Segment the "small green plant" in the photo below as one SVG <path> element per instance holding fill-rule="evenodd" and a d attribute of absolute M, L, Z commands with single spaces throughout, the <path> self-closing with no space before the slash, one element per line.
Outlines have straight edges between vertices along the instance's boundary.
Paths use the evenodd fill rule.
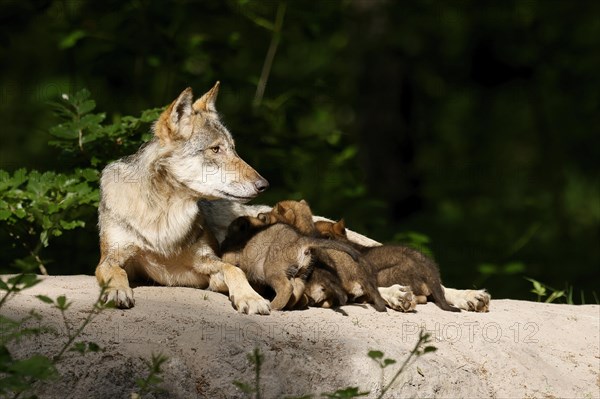
<path fill-rule="evenodd" d="M 145 361 L 149 374 L 144 378 L 140 378 L 136 380 L 136 384 L 140 392 L 132 393 L 131 398 L 134 399 L 138 399 L 151 393 L 156 393 L 165 392 L 160 386 L 164 379 L 160 376 L 162 372 L 161 367 L 168 359 L 167 357 L 161 354 L 156 354 L 152 353 L 150 361 Z"/>
<path fill-rule="evenodd" d="M 424 346 L 423 345 L 431 342 L 431 335 L 421 330 L 418 341 L 400 367 L 392 377 L 388 384 L 384 386 L 384 372 L 387 367 L 397 363 L 395 359 L 384 358 L 384 353 L 377 350 L 370 350 L 367 355 L 379 365 L 381 369 L 381 380 L 380 378 L 381 391 L 377 398 L 382 399 L 398 378 L 412 362 L 422 355 L 436 351 L 436 347 L 430 345 Z M 260 379 L 261 367 L 265 358 L 257 347 L 253 352 L 247 355 L 248 359 L 254 368 L 255 374 L 255 378 L 252 384 L 241 382 L 236 380 L 232 383 L 246 394 L 254 394 L 254 398 L 257 399 L 261 398 Z M 339 389 L 332 393 L 324 393 L 320 396 L 327 398 L 344 399 L 368 396 L 371 392 L 367 391 L 363 391 L 358 387 L 347 387 Z M 310 394 L 306 394 L 301 396 L 287 397 L 287 399 L 310 399 L 316 395 Z"/>
<path fill-rule="evenodd" d="M 542 299 L 548 295 L 548 291 L 551 291 L 550 295 L 546 298 L 545 303 L 551 303 L 560 298 L 565 296 L 565 291 L 561 290 L 557 290 L 550 287 L 538 281 L 531 278 L 525 278 L 532 283 L 533 287 L 530 292 L 531 292 L 537 295 L 537 301 L 541 303 Z"/>
<path fill-rule="evenodd" d="M 333 393 L 326 393 L 321 395 L 322 397 L 339 399 L 343 399 L 359 397 L 363 397 L 369 395 L 370 392 L 366 391 L 362 393 L 358 387 L 348 387 L 346 388 L 338 390 Z"/>
<path fill-rule="evenodd" d="M 84 320 L 79 325 L 74 325 L 67 320 L 66 313 L 72 303 L 64 296 L 60 296 L 54 300 L 46 296 L 38 295 L 37 298 L 43 302 L 51 305 L 60 311 L 67 334 L 65 341 L 55 356 L 49 357 L 36 354 L 24 359 L 16 359 L 10 351 L 10 345 L 18 342 L 28 336 L 52 332 L 52 330 L 44 327 L 28 327 L 32 321 L 41 322 L 42 318 L 38 313 L 31 311 L 26 317 L 16 320 L 0 315 L 0 376 L 0 397 L 11 396 L 16 399 L 23 394 L 31 391 L 34 383 L 40 381 L 46 381 L 57 378 L 59 376 L 56 366 L 67 351 L 77 352 L 82 354 L 102 350 L 99 346 L 92 342 L 76 342 L 90 322 L 101 312 L 112 304 L 104 304 L 100 299 L 106 289 L 103 286 L 98 298 Z M 8 300 L 18 293 L 39 283 L 40 279 L 36 275 L 23 273 L 4 280 L 0 279 L 0 292 L 4 292 L 0 300 L 0 310 L 5 306 Z"/>
<path fill-rule="evenodd" d="M 259 348 L 255 348 L 253 352 L 247 355 L 248 359 L 254 368 L 255 374 L 254 384 L 249 384 L 238 381 L 234 381 L 233 384 L 246 394 L 250 394 L 254 393 L 254 397 L 257 399 L 261 399 L 260 382 L 260 377 L 261 367 L 264 361 L 264 357 L 261 353 Z"/>
<path fill-rule="evenodd" d="M 532 278 L 524 278 L 532 283 L 532 287 L 531 292 L 537 295 L 537 302 L 541 302 L 545 296 L 549 296 L 543 301 L 546 303 L 552 303 L 564 297 L 565 304 L 575 304 L 574 297 L 574 290 L 573 286 L 567 283 L 565 285 L 565 289 L 559 290 L 551 287 Z M 580 290 L 580 304 L 586 304 L 586 299 L 584 291 Z M 592 295 L 594 299 L 594 304 L 600 304 L 600 301 L 596 292 L 597 291 L 592 291 Z"/>
<path fill-rule="evenodd" d="M 396 360 L 387 358 L 384 358 L 384 353 L 376 350 L 369 351 L 368 356 L 376 362 L 377 362 L 381 370 L 381 392 L 377 398 L 380 399 L 384 397 L 384 396 L 392 386 L 399 376 L 403 373 L 410 363 L 422 355 L 436 351 L 436 347 L 430 345 L 422 347 L 422 345 L 432 342 L 430 334 L 421 330 L 419 336 L 420 337 L 408 356 L 387 385 L 384 385 L 385 369 L 389 366 L 396 364 Z"/>

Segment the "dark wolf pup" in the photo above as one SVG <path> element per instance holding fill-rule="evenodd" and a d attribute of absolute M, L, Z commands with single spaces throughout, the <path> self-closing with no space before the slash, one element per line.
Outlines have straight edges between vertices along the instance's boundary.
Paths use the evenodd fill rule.
<path fill-rule="evenodd" d="M 364 259 L 360 258 L 353 258 L 342 252 L 325 249 L 319 249 L 314 253 L 318 261 L 315 268 L 318 272 L 308 278 L 306 292 L 313 304 L 328 307 L 345 304 L 348 296 L 356 301 L 365 301 L 371 303 L 374 308 L 379 311 L 386 311 L 386 302 L 382 297 L 376 285 L 376 275 Z M 299 201 L 288 200 L 277 203 L 270 212 L 258 214 L 258 218 L 267 223 L 286 223 L 296 228 L 299 232 L 308 236 L 317 237 L 319 233 L 315 226 L 312 212 L 307 202 L 303 200 Z M 339 295 L 340 290 L 335 287 L 339 283 L 347 295 Z M 347 245 L 355 245 L 347 240 Z"/>
<path fill-rule="evenodd" d="M 361 251 L 365 260 L 374 267 L 377 277 L 378 286 L 389 286 L 395 284 L 400 284 L 404 286 L 409 286 L 416 296 L 416 302 L 422 304 L 427 303 L 427 297 L 431 297 L 438 307 L 446 311 L 461 312 L 458 308 L 452 306 L 446 301 L 438 268 L 434 261 L 417 250 L 404 246 L 387 245 L 372 247 L 366 247 L 351 243 Z M 322 237 L 337 240 L 341 242 L 352 243 L 347 239 L 344 221 L 341 220 L 335 223 L 322 221 L 316 222 L 316 227 Z"/>
<path fill-rule="evenodd" d="M 133 155 L 109 164 L 102 172 L 99 217 L 101 260 L 95 270 L 99 283 L 109 286 L 103 301 L 113 301 L 120 309 L 134 306 L 133 292 L 129 285 L 129 279 L 138 277 L 151 279 L 162 285 L 195 287 L 227 293 L 238 311 L 245 313 L 269 314 L 269 303 L 252 289 L 241 269 L 223 261 L 215 254 L 216 242 L 205 220 L 209 216 L 199 208 L 199 200 L 223 199 L 236 202 L 247 202 L 269 187 L 268 182 L 237 155 L 232 136 L 220 121 L 215 106 L 219 85 L 218 81 L 213 88 L 194 102 L 191 88 L 183 91 L 153 125 L 154 137 Z"/>

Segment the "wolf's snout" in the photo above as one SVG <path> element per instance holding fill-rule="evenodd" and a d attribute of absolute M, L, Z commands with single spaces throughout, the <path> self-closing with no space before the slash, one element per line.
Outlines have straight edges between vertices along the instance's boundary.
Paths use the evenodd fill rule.
<path fill-rule="evenodd" d="M 261 178 L 253 183 L 256 189 L 259 193 L 262 193 L 263 192 L 269 188 L 269 184 L 267 180 L 263 178 Z"/>

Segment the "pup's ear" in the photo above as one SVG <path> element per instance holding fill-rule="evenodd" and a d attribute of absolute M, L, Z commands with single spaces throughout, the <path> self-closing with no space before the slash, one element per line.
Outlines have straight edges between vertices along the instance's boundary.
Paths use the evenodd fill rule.
<path fill-rule="evenodd" d="M 296 215 L 292 209 L 288 209 L 284 212 L 283 216 L 286 221 L 290 224 L 294 224 L 295 223 Z"/>
<path fill-rule="evenodd" d="M 346 230 L 344 218 L 339 220 L 339 221 L 333 224 L 333 230 L 336 235 L 344 236 L 346 235 L 345 228 Z"/>
<path fill-rule="evenodd" d="M 259 213 L 257 216 L 257 217 L 261 222 L 266 224 L 270 223 L 270 216 L 266 213 Z"/>
<path fill-rule="evenodd" d="M 178 97 L 161 115 L 154 126 L 155 135 L 160 139 L 161 143 L 166 144 L 179 140 L 188 139 L 191 135 L 193 129 L 192 122 L 192 113 L 193 115 L 192 102 L 193 98 L 192 89 L 188 87 Z"/>
<path fill-rule="evenodd" d="M 281 216 L 283 216 L 285 213 L 285 208 L 279 203 L 277 203 L 274 209 L 275 213 Z"/>
<path fill-rule="evenodd" d="M 199 112 L 216 112 L 215 104 L 217 97 L 219 89 L 220 83 L 218 80 L 215 85 L 207 92 L 198 99 L 193 105 L 194 111 Z"/>

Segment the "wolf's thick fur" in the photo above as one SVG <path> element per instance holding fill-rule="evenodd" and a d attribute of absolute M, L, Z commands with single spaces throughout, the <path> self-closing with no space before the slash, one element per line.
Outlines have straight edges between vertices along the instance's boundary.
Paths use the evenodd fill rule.
<path fill-rule="evenodd" d="M 268 182 L 237 155 L 232 137 L 220 121 L 214 106 L 219 87 L 218 83 L 194 103 L 191 88 L 186 89 L 162 114 L 154 126 L 154 138 L 133 155 L 110 164 L 102 171 L 99 216 L 101 259 L 95 273 L 99 283 L 108 285 L 104 301 L 114 301 L 119 308 L 131 308 L 135 303 L 128 279 L 134 277 L 149 278 L 161 284 L 205 288 L 228 293 L 235 307 L 241 312 L 269 314 L 269 303 L 251 288 L 242 270 L 221 260 L 215 253 L 216 241 L 206 222 L 198 200 L 224 199 L 242 202 L 250 200 L 268 187 Z"/>
<path fill-rule="evenodd" d="M 223 261 L 239 266 L 245 272 L 250 283 L 269 286 L 276 292 L 276 296 L 271 303 L 271 309 L 280 310 L 286 307 L 290 308 L 297 304 L 304 293 L 304 284 L 311 270 L 313 255 L 313 250 L 327 248 L 348 253 L 356 259 L 360 254 L 350 245 L 332 240 L 325 240 L 300 234 L 297 230 L 288 224 L 280 223 L 271 224 L 252 217 L 245 216 L 237 218 L 229 227 L 227 236 L 221 247 Z"/>
<path fill-rule="evenodd" d="M 253 216 L 270 211 L 271 207 L 243 205 L 267 187 L 267 182 L 237 155 L 231 135 L 221 123 L 214 106 L 218 90 L 218 84 L 193 103 L 192 89 L 185 89 L 154 124 L 154 138 L 139 149 L 137 153 L 110 164 L 104 169 L 101 179 L 101 199 L 99 207 L 100 245 L 101 255 L 96 274 L 99 283 L 108 287 L 103 300 L 114 301 L 118 307 L 127 308 L 134 306 L 133 292 L 129 285 L 129 278 L 150 278 L 161 284 L 205 288 L 229 294 L 234 306 L 241 312 L 269 314 L 269 304 L 251 288 L 243 272 L 238 268 L 221 260 L 215 253 L 216 241 L 221 242 L 224 238 L 229 224 L 239 216 Z M 465 310 L 487 308 L 490 296 L 482 290 L 460 290 L 445 288 L 446 297 L 451 304 Z M 395 285 L 379 289 L 387 303 L 400 308 L 409 292 L 403 287 Z M 348 229 L 348 238 L 363 245 L 374 246 L 377 242 Z M 314 220 L 328 220 L 316 216 Z"/>
<path fill-rule="evenodd" d="M 321 265 L 335 272 L 339 278 L 346 293 L 355 300 L 360 298 L 372 304 L 377 311 L 386 311 L 386 304 L 377 288 L 376 281 L 376 274 L 372 270 L 370 266 L 362 257 L 358 259 L 352 258 L 345 253 L 326 249 L 318 249 L 314 255 L 318 259 L 317 268 Z M 314 237 L 318 236 L 318 232 L 313 221 L 313 214 L 307 202 L 303 200 L 299 201 L 288 201 L 278 202 L 271 212 L 258 214 L 258 218 L 268 223 L 274 223 L 279 222 L 291 225 L 303 234 Z M 327 291 L 331 294 L 335 294 L 334 290 L 327 290 L 326 287 L 336 283 L 326 272 L 316 275 L 322 282 L 316 280 L 311 281 L 312 276 L 307 280 L 311 288 L 306 292 L 309 296 L 316 292 L 321 294 Z M 325 304 L 329 301 L 322 301 L 316 297 L 311 297 L 315 303 L 321 302 Z M 323 282 L 321 290 L 316 286 Z M 339 302 L 339 298 L 335 302 Z"/>
<path fill-rule="evenodd" d="M 427 297 L 431 296 L 434 302 L 442 309 L 448 311 L 461 312 L 458 308 L 449 305 L 446 301 L 441 283 L 441 279 L 438 268 L 434 261 L 415 249 L 404 246 L 394 245 L 385 245 L 373 247 L 367 247 L 353 243 L 361 251 L 366 261 L 373 267 L 376 274 L 378 285 L 386 287 L 395 284 L 400 284 L 404 286 L 409 286 L 416 296 L 416 302 L 422 304 L 427 303 Z M 321 221 L 314 224 L 322 237 L 337 240 L 351 244 L 347 237 L 343 219 L 335 223 Z"/>

